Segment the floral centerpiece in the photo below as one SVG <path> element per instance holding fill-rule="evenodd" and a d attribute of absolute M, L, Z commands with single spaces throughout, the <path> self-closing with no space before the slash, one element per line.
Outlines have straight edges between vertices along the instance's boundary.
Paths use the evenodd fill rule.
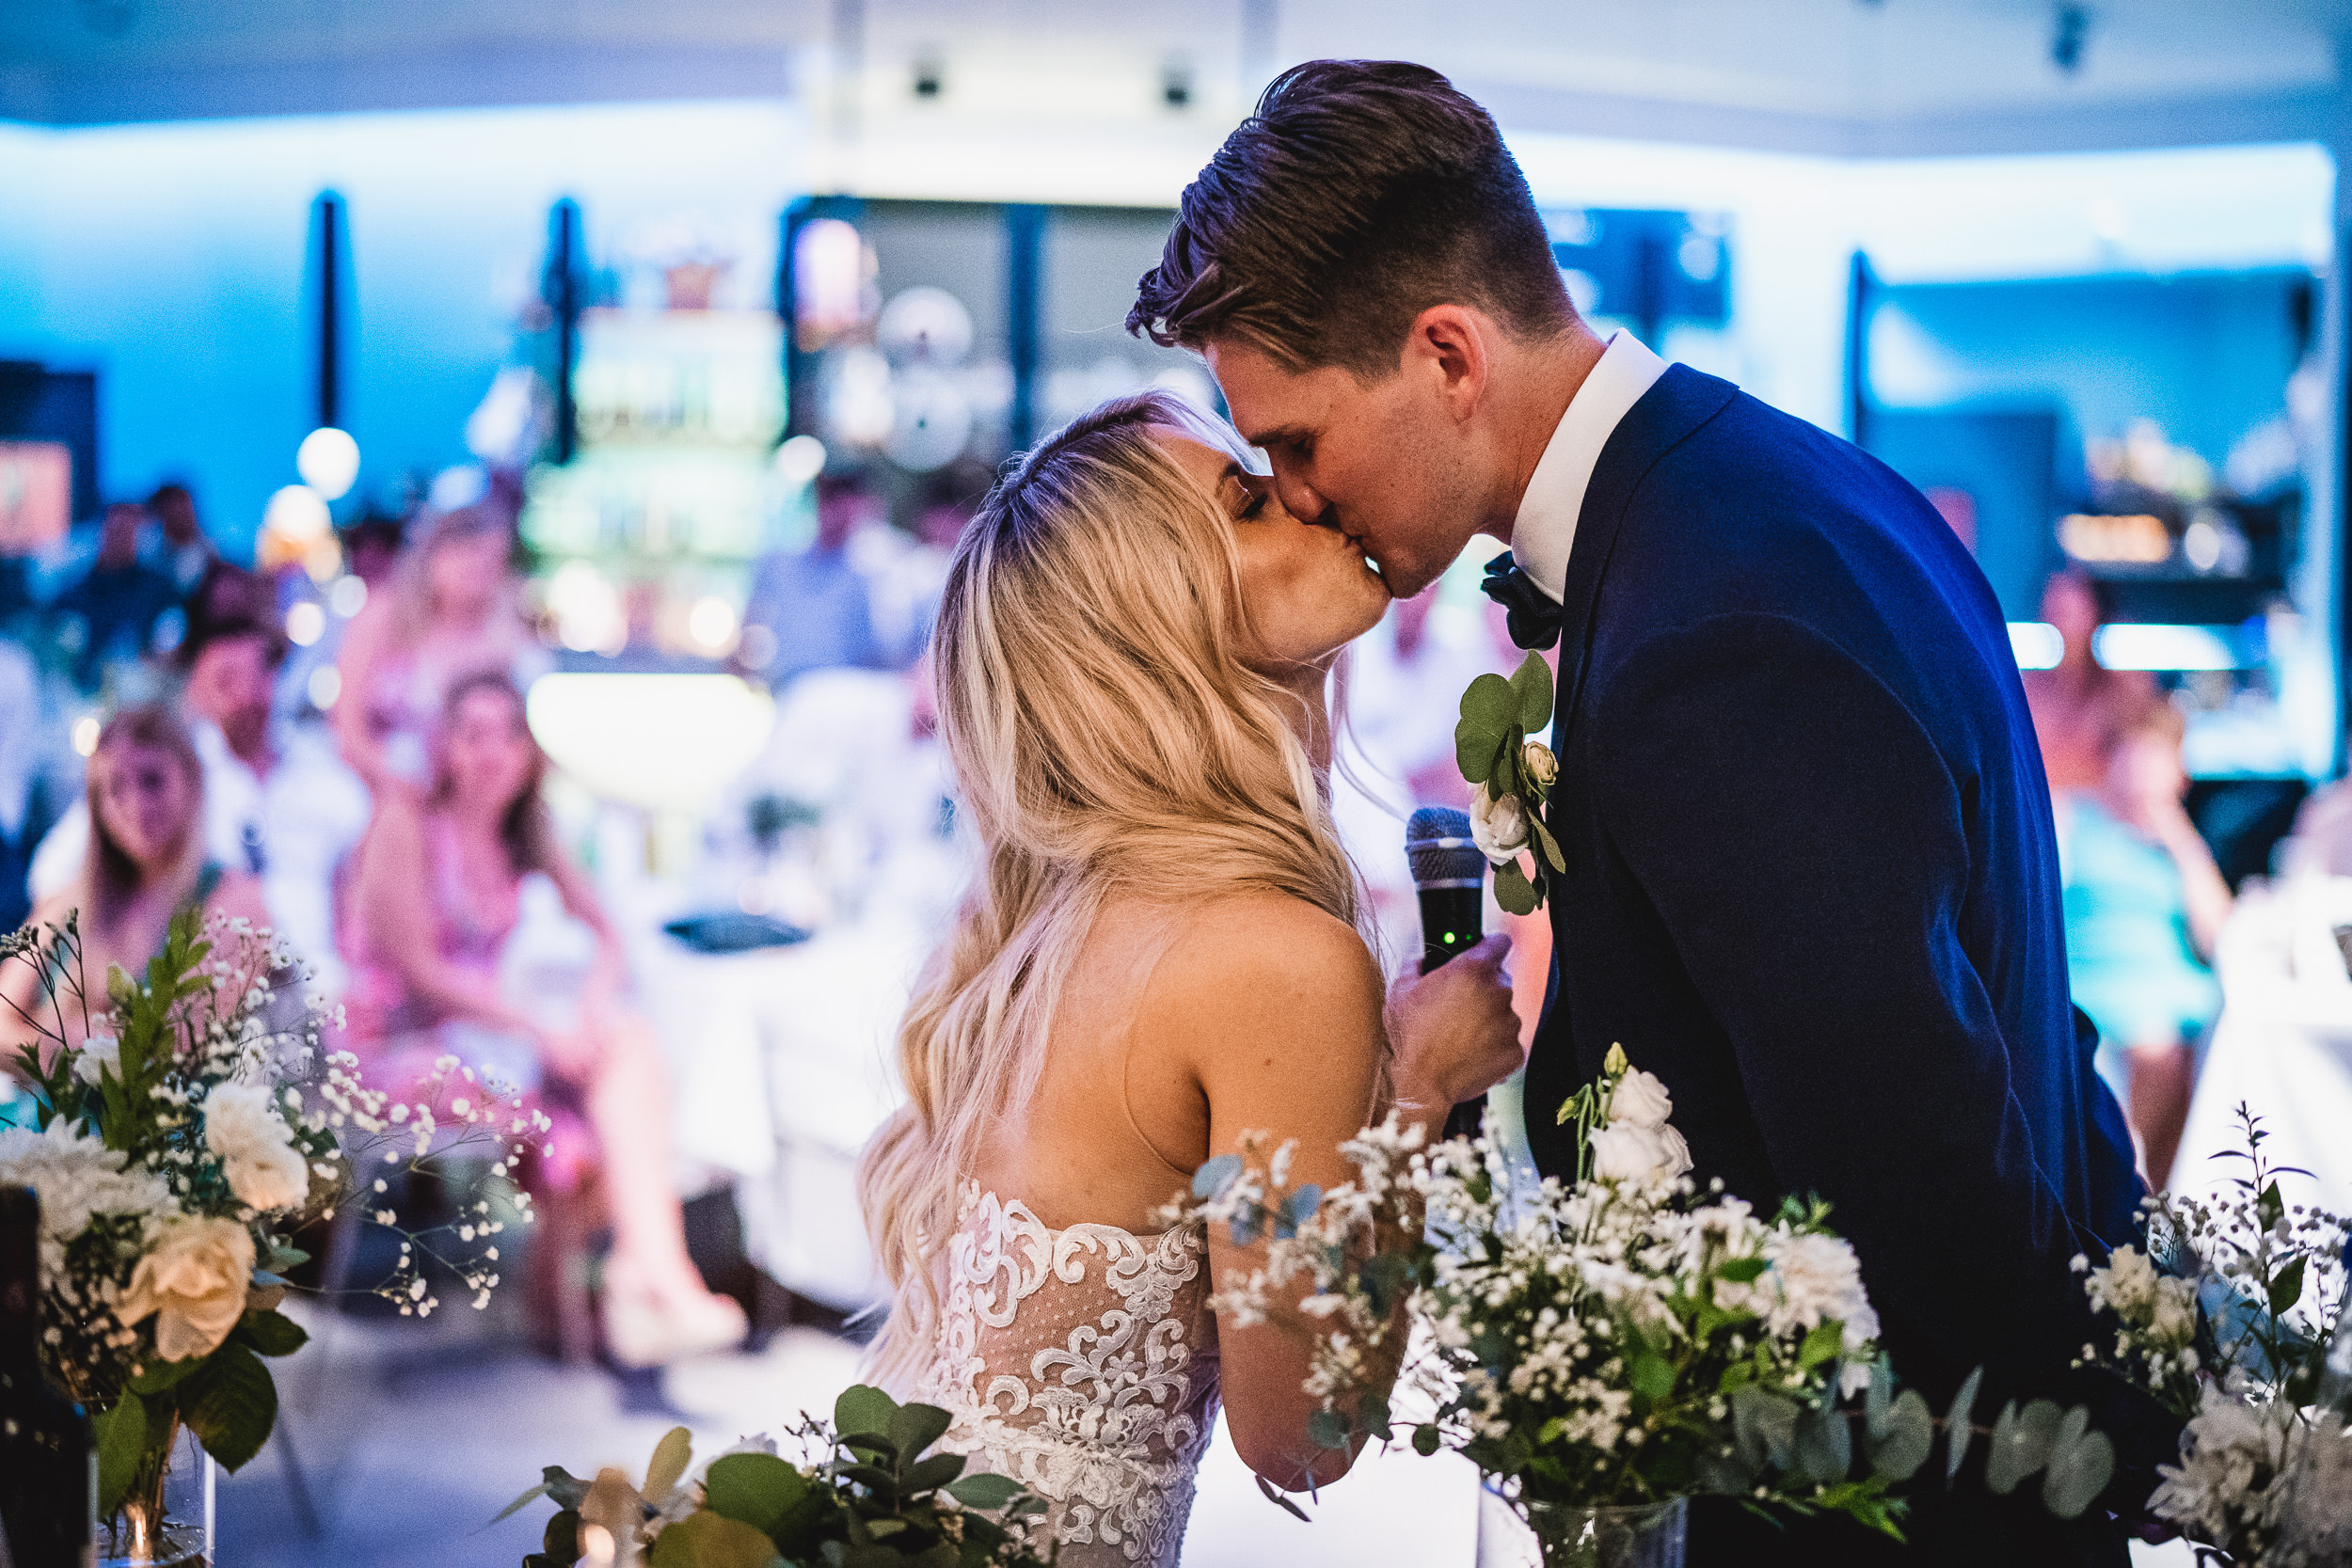
<path fill-rule="evenodd" d="M 1487 1135 L 1422 1147 L 1418 1129 L 1400 1133 L 1394 1117 L 1342 1147 L 1359 1178 L 1329 1193 L 1285 1186 L 1289 1152 L 1253 1142 L 1203 1166 L 1177 1212 L 1229 1226 L 1237 1244 L 1265 1243 L 1261 1260 L 1219 1282 L 1216 1304 L 1246 1322 L 1269 1319 L 1277 1296 L 1309 1287 L 1301 1307 L 1313 1333 L 1308 1392 L 1321 1402 L 1309 1434 L 1326 1448 L 1395 1434 L 1381 1369 L 1397 1365 L 1399 1337 L 1426 1329 L 1400 1382 L 1435 1411 L 1410 1432 L 1419 1451 L 1460 1450 L 1534 1536 L 1546 1564 L 1640 1561 L 1660 1535 L 1679 1540 L 1688 1497 L 1716 1494 L 1770 1515 L 1841 1514 L 1899 1540 L 1907 1501 L 1898 1491 L 1942 1451 L 1947 1483 L 1977 1437 L 1987 1439 L 1986 1483 L 2004 1494 L 2039 1475 L 2043 1503 L 2060 1517 L 2082 1513 L 2113 1476 L 2114 1449 L 2083 1409 L 2009 1404 L 1987 1430 L 1975 1425 L 1976 1376 L 1939 1419 L 1917 1390 L 1897 1390 L 1852 1249 L 1831 1230 L 1824 1204 L 1791 1200 L 1767 1217 L 1715 1185 L 1696 1191 L 1665 1086 L 1613 1048 L 1604 1074 L 1561 1109 L 1579 1135 L 1576 1178 L 1531 1180 Z"/>
<path fill-rule="evenodd" d="M 25 963 L 39 974 L 33 1006 L 16 1009 L 21 1040 L 13 1069 L 31 1094 L 33 1125 L 0 1129 L 0 1183 L 31 1186 L 40 1196 L 44 1368 L 92 1415 L 98 1464 L 97 1505 L 118 1560 L 176 1562 L 201 1548 L 191 1529 L 164 1518 L 165 1476 L 183 1427 L 232 1472 L 259 1452 L 274 1427 L 278 1398 L 266 1360 L 296 1352 L 307 1335 L 278 1308 L 290 1287 L 283 1272 L 307 1260 L 292 1234 L 363 1198 L 363 1218 L 399 1230 L 381 1174 L 363 1196 L 359 1172 L 439 1160 L 466 1145 L 487 1151 L 499 1175 L 547 1132 L 547 1119 L 445 1057 L 421 1102 L 400 1103 L 360 1083 L 354 1056 L 323 1050 L 323 1031 L 338 1020 L 291 989 L 303 978 L 290 953 L 244 922 L 216 922 L 208 932 L 193 908 L 174 916 L 164 946 L 138 978 L 113 967 L 94 992 L 84 974 L 78 924 L 23 928 L 0 941 L 0 964 Z M 498 1282 L 501 1213 L 483 1196 L 448 1225 L 402 1234 L 397 1266 L 373 1289 L 420 1317 L 438 1305 L 422 1267 L 427 1257 L 452 1266 L 482 1307 Z"/>
<path fill-rule="evenodd" d="M 654 1568 L 1044 1568 L 1053 1560 L 1033 1550 L 1025 1522 L 1047 1508 L 1045 1502 L 1001 1475 L 966 1474 L 963 1455 L 928 1452 L 951 1424 L 947 1411 L 923 1403 L 898 1404 L 878 1388 L 858 1385 L 840 1395 L 831 1423 L 804 1416 L 789 1433 L 803 1453 L 798 1465 L 780 1457 L 774 1441 L 756 1437 L 714 1459 L 699 1480 L 687 1479 L 692 1452 L 687 1429 L 674 1428 L 656 1447 L 641 1487 L 612 1467 L 587 1481 L 555 1465 L 499 1516 L 503 1519 L 542 1496 L 559 1506 L 545 1528 L 542 1550 L 526 1558 L 522 1568 L 570 1568 L 583 1559 L 622 1568 L 643 1561 Z"/>
<path fill-rule="evenodd" d="M 2352 1336 L 2346 1314 L 2346 1251 L 2352 1222 L 2322 1209 L 2288 1202 L 2261 1149 L 2265 1138 L 2258 1117 L 2243 1105 L 2238 1110 L 2246 1148 L 2226 1153 L 2247 1164 L 2216 1199 L 2161 1196 L 2147 1200 L 2147 1248 L 2118 1248 L 2100 1268 L 2077 1258 L 2090 1297 L 2117 1325 L 2107 1347 L 2085 1346 L 2085 1359 L 2112 1368 L 2144 1387 L 2186 1423 L 2180 1465 L 2165 1466 L 2149 1512 L 2179 1528 L 2205 1555 L 2269 1568 L 2307 1568 L 2352 1562 Z"/>

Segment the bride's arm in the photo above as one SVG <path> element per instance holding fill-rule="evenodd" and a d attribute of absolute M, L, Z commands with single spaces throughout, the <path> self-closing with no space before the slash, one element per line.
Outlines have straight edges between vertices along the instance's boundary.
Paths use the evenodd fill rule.
<path fill-rule="evenodd" d="M 1355 1176 L 1338 1148 L 1381 1110 L 1383 985 L 1377 966 L 1354 930 L 1301 900 L 1270 894 L 1229 903 L 1198 922 L 1160 963 L 1146 1013 L 1149 1033 L 1185 1056 L 1207 1104 L 1209 1154 L 1238 1151 L 1245 1133 L 1266 1133 L 1269 1148 L 1295 1140 L 1290 1182 L 1333 1188 Z M 1318 1403 L 1302 1390 L 1309 1370 L 1308 1320 L 1285 1304 L 1262 1323 L 1244 1327 L 1221 1312 L 1217 1324 L 1229 1434 L 1243 1460 L 1273 1484 L 1295 1490 L 1333 1481 L 1347 1470 L 1354 1452 L 1319 1449 L 1307 1432 Z M 1262 1248 L 1235 1246 L 1224 1227 L 1210 1227 L 1208 1259 L 1218 1285 L 1262 1262 Z"/>

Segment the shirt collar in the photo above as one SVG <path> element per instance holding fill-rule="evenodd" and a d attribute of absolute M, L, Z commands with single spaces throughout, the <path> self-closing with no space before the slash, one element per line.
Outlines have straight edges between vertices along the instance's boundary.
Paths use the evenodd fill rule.
<path fill-rule="evenodd" d="M 1600 454 L 1623 417 L 1647 392 L 1666 369 L 1666 363 L 1628 332 L 1618 331 L 1573 397 L 1530 480 L 1512 526 L 1511 548 L 1515 562 L 1549 597 L 1560 599 L 1586 489 Z"/>

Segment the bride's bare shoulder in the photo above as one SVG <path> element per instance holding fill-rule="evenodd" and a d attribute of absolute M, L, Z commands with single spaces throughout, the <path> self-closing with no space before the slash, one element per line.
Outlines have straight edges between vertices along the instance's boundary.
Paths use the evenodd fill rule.
<path fill-rule="evenodd" d="M 1327 1029 L 1350 1037 L 1377 1033 L 1385 989 L 1377 963 L 1355 927 L 1300 898 L 1270 891 L 1231 894 L 1189 904 L 1178 912 L 1150 984 L 1151 1013 L 1157 1021 L 1192 1038 L 1227 1038 L 1263 1032 L 1324 1034 Z"/>

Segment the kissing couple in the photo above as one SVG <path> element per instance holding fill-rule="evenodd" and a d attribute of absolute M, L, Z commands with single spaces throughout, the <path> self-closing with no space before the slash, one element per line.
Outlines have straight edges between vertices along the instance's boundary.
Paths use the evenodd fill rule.
<path fill-rule="evenodd" d="M 1211 1284 L 1248 1259 L 1222 1230 L 1154 1227 L 1168 1195 L 1249 1132 L 1297 1144 L 1293 1182 L 1348 1180 L 1341 1142 L 1392 1111 L 1428 1130 L 1524 1063 L 1537 1164 L 1572 1174 L 1573 1146 L 1549 1115 L 1622 1042 L 1669 1087 L 1696 1176 L 1772 1212 L 1784 1194 L 1819 1194 L 1855 1249 L 1898 1374 L 1939 1404 L 1980 1364 L 1991 1401 L 2058 1387 L 2093 1328 L 2068 1260 L 2126 1240 L 2141 1192 L 2126 1131 L 2070 1008 L 2050 800 L 2000 609 L 1963 545 L 1915 489 L 1856 448 L 1619 334 L 1604 341 L 1573 308 L 1527 184 L 1487 113 L 1431 70 L 1402 63 L 1316 61 L 1283 73 L 1194 182 L 1128 325 L 1202 355 L 1232 411 L 1231 427 L 1157 393 L 1108 402 L 1019 459 L 962 538 L 933 641 L 940 730 L 981 862 L 901 1027 L 905 1104 L 866 1153 L 860 1200 L 893 1295 L 875 1375 L 953 1414 L 948 1444 L 1041 1495 L 1066 1565 L 1173 1564 L 1219 1402 L 1239 1457 L 1279 1488 L 1331 1482 L 1354 1457 L 1311 1442 L 1305 1337 L 1217 1313 Z M 1554 964 L 1542 1020 L 1523 1050 L 1498 935 L 1422 978 L 1383 980 L 1367 896 L 1331 820 L 1329 672 L 1392 599 L 1421 593 L 1482 532 L 1510 547 L 1489 582 L 1521 643 L 1559 649 L 1548 825 L 1566 865 L 1549 879 Z M 1692 1519 L 1698 1561 L 2122 1563 L 2122 1527 L 1965 1489 L 1918 1499 L 1908 1549 L 1838 1519 L 1771 1527 L 1732 1507 Z"/>

